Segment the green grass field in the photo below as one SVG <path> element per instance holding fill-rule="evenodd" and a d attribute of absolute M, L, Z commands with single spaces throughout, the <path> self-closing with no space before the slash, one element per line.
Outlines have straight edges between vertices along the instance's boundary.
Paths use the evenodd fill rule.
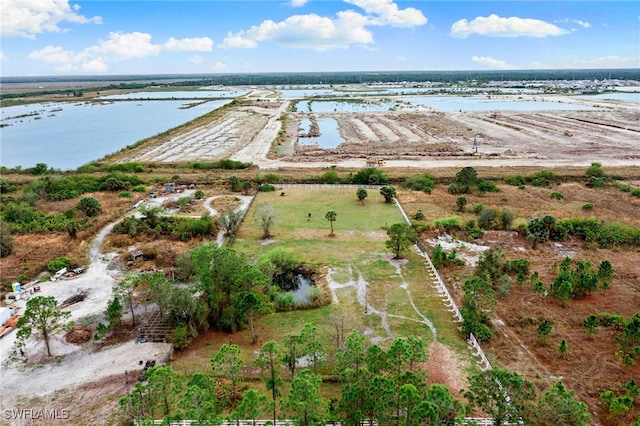
<path fill-rule="evenodd" d="M 400 263 L 390 262 L 391 254 L 385 247 L 386 227 L 404 220 L 395 204 L 387 204 L 377 190 L 369 190 L 364 205 L 358 201 L 355 189 L 288 188 L 283 192 L 259 193 L 241 228 L 233 248 L 250 258 L 277 248 L 296 252 L 310 265 L 330 268 L 332 281 L 342 284 L 358 279 L 360 273 L 367 284 L 366 300 L 369 313 L 365 314 L 365 307 L 357 299 L 354 286 L 334 290 L 339 302 L 323 308 L 274 314 L 261 319 L 263 338 L 281 336 L 300 328 L 306 322 L 327 323 L 329 317 L 341 314 L 348 318 L 352 327 L 361 331 L 365 329 L 381 341 L 390 339 L 383 325 L 382 312 L 394 337 L 401 337 L 411 335 L 421 336 L 430 342 L 432 334 L 410 302 L 409 292 L 418 311 L 429 319 L 438 329 L 438 340 L 458 352 L 467 353 L 466 344 L 457 331 L 457 325 L 433 287 L 422 258 L 412 249 L 404 255 L 406 261 Z M 264 204 L 270 205 L 277 213 L 277 220 L 271 230 L 273 236 L 269 244 L 259 241 L 262 233 L 254 213 Z M 324 218 L 328 210 L 334 210 L 337 215 L 334 224 L 334 237 L 330 236 L 330 223 Z"/>

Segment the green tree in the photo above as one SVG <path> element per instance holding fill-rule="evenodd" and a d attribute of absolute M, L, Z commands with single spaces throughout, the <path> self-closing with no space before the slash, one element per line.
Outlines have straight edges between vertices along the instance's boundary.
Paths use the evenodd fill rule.
<path fill-rule="evenodd" d="M 69 237 L 74 239 L 77 237 L 77 233 L 80 228 L 79 224 L 74 220 L 73 221 L 72 219 L 67 222 L 66 229 L 69 236 Z"/>
<path fill-rule="evenodd" d="M 327 401 L 321 397 L 319 388 L 322 381 L 321 377 L 313 374 L 308 370 L 301 370 L 293 379 L 288 397 L 283 404 L 285 409 L 291 411 L 291 418 L 296 426 L 323 426 L 326 424 L 327 410 Z"/>
<path fill-rule="evenodd" d="M 205 194 L 202 190 L 196 190 L 194 194 L 194 198 L 199 200 L 203 198 Z"/>
<path fill-rule="evenodd" d="M 589 335 L 593 335 L 593 334 L 597 333 L 598 329 L 600 325 L 600 322 L 597 315 L 593 314 L 588 315 L 583 322 L 583 324 L 585 328 L 585 333 Z"/>
<path fill-rule="evenodd" d="M 532 415 L 533 419 L 537 425 L 544 426 L 568 425 L 575 426 L 586 426 L 590 425 L 591 416 L 586 404 L 576 399 L 573 392 L 566 389 L 562 382 L 558 382 L 544 394 L 535 405 Z"/>
<path fill-rule="evenodd" d="M 274 341 L 269 341 L 263 345 L 256 361 L 256 364 L 260 367 L 262 376 L 265 381 L 266 388 L 271 391 L 272 401 L 273 422 L 274 426 L 276 424 L 277 404 L 277 397 L 280 396 L 280 388 L 283 383 L 280 372 L 280 360 L 282 356 L 282 348 Z"/>
<path fill-rule="evenodd" d="M 557 352 L 559 356 L 563 358 L 567 355 L 568 351 L 568 345 L 565 339 L 562 339 L 558 347 Z"/>
<path fill-rule="evenodd" d="M 337 221 L 336 220 L 337 214 L 334 210 L 330 210 L 326 213 L 325 218 L 329 221 L 331 232 L 330 230 L 330 235 L 333 236 L 334 234 L 333 222 Z"/>
<path fill-rule="evenodd" d="M 76 208 L 81 211 L 86 215 L 90 217 L 94 217 L 99 215 L 102 211 L 102 207 L 100 202 L 96 199 L 92 197 L 86 197 L 81 199 L 78 203 Z"/>
<path fill-rule="evenodd" d="M 523 379 L 520 374 L 499 368 L 473 373 L 469 378 L 469 389 L 463 394 L 469 402 L 471 407 L 479 407 L 493 419 L 496 426 L 501 426 L 506 422 L 517 423 L 522 415 L 525 402 L 531 399 L 535 393 L 533 384 Z"/>
<path fill-rule="evenodd" d="M 318 328 L 312 323 L 305 323 L 301 331 L 300 338 L 303 343 L 303 354 L 310 360 L 314 375 L 317 374 L 317 367 L 320 361 L 324 359 L 325 353 L 324 347 L 320 339 Z"/>
<path fill-rule="evenodd" d="M 229 183 L 232 191 L 236 192 L 240 190 L 241 186 L 241 184 L 240 180 L 237 176 L 233 175 L 229 177 Z"/>
<path fill-rule="evenodd" d="M 122 315 L 123 307 L 120 302 L 118 297 L 112 297 L 108 303 L 105 314 L 109 324 L 108 329 L 112 330 L 120 324 Z"/>
<path fill-rule="evenodd" d="M 245 195 L 249 195 L 249 193 L 252 187 L 252 185 L 250 181 L 244 181 L 242 184 L 242 188 L 244 192 Z"/>
<path fill-rule="evenodd" d="M 48 356 L 52 357 L 50 346 L 50 336 L 69 327 L 71 324 L 67 322 L 71 315 L 70 311 L 64 311 L 57 309 L 57 301 L 54 297 L 36 296 L 27 301 L 24 315 L 17 321 L 17 339 L 22 344 L 33 335 L 37 339 L 41 338 L 44 340 Z"/>
<path fill-rule="evenodd" d="M 356 193 L 356 195 L 359 201 L 364 205 L 364 202 L 368 195 L 367 191 L 363 188 L 359 188 Z"/>
<path fill-rule="evenodd" d="M 256 420 L 260 418 L 262 414 L 267 408 L 267 397 L 255 389 L 250 389 L 245 391 L 244 391 L 242 399 L 238 406 L 236 414 L 236 418 L 241 419 L 248 419 L 252 421 L 252 425 L 256 426 Z"/>
<path fill-rule="evenodd" d="M 380 194 L 384 197 L 385 201 L 385 203 L 392 203 L 393 199 L 396 198 L 397 195 L 394 187 L 390 186 L 383 186 L 380 190 Z"/>
<path fill-rule="evenodd" d="M 383 375 L 375 375 L 368 378 L 366 382 L 364 395 L 363 410 L 369 420 L 369 425 L 379 424 L 381 425 L 390 424 L 393 414 L 393 408 L 396 401 L 396 379 Z"/>
<path fill-rule="evenodd" d="M 414 229 L 405 223 L 397 223 L 388 228 L 387 233 L 389 237 L 385 242 L 385 246 L 393 252 L 396 258 L 400 257 L 401 253 L 407 251 L 411 245 L 415 242 L 416 238 Z"/>
<path fill-rule="evenodd" d="M 195 373 L 188 381 L 184 392 L 180 397 L 178 405 L 180 409 L 182 418 L 194 420 L 199 424 L 204 424 L 215 423 L 219 418 L 221 408 L 217 401 L 216 390 L 216 383 L 208 376 L 202 373 Z"/>
<path fill-rule="evenodd" d="M 240 315 L 245 318 L 249 326 L 251 337 L 251 343 L 255 344 L 257 340 L 257 336 L 254 327 L 254 319 L 256 316 L 273 312 L 273 306 L 265 295 L 254 291 L 246 291 L 238 294 L 234 303 L 238 310 Z"/>
<path fill-rule="evenodd" d="M 537 328 L 537 339 L 540 343 L 545 344 L 547 341 L 552 331 L 553 327 L 551 323 L 546 319 L 543 319 L 539 324 Z"/>
<path fill-rule="evenodd" d="M 235 240 L 236 234 L 239 227 L 242 221 L 243 215 L 243 211 L 233 208 L 228 208 L 220 215 L 217 221 L 219 226 L 219 229 L 223 232 L 225 237 L 227 237 L 228 245 L 232 245 Z"/>
<path fill-rule="evenodd" d="M 228 397 L 233 407 L 236 407 L 237 395 L 237 390 L 240 379 L 239 375 L 244 363 L 240 356 L 240 348 L 234 344 L 223 344 L 219 350 L 211 359 L 211 366 L 214 373 L 219 377 L 223 377 L 229 380 L 228 393 Z"/>
<path fill-rule="evenodd" d="M 144 374 L 147 381 L 147 388 L 150 394 L 151 404 L 151 411 L 154 412 L 155 408 L 159 408 L 164 418 L 168 417 L 174 403 L 178 396 L 178 390 L 180 386 L 180 380 L 171 366 L 161 366 L 157 365 L 148 369 Z"/>
<path fill-rule="evenodd" d="M 10 228 L 10 226 L 3 221 L 0 221 L 0 257 L 4 257 L 8 256 L 13 253 L 14 250 L 13 239 Z"/>
<path fill-rule="evenodd" d="M 599 265 L 597 274 L 600 284 L 601 288 L 608 288 L 612 279 L 615 275 L 614 269 L 611 263 L 607 260 L 603 260 Z"/>
<path fill-rule="evenodd" d="M 422 408 L 418 407 L 421 418 L 426 419 L 432 419 L 434 425 L 447 424 L 455 424 L 465 413 L 464 406 L 460 400 L 452 396 L 449 390 L 446 386 L 439 384 L 433 384 L 428 388 L 425 399 L 428 403 L 427 407 Z"/>
<path fill-rule="evenodd" d="M 456 202 L 456 210 L 459 212 L 463 212 L 467 203 L 467 198 L 463 196 L 459 196 L 461 197 L 457 197 Z"/>

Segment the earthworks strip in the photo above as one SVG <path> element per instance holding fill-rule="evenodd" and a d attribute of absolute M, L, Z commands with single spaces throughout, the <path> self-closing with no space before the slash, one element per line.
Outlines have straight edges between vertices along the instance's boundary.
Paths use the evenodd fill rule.
<path fill-rule="evenodd" d="M 394 132 L 401 135 L 405 137 L 407 142 L 412 143 L 417 143 L 421 142 L 422 138 L 406 127 L 411 125 L 402 121 L 398 121 L 392 120 L 385 118 L 380 118 L 380 121 L 385 123 L 388 127 L 392 128 Z"/>
<path fill-rule="evenodd" d="M 362 135 L 362 139 L 366 141 L 377 142 L 380 140 L 375 133 L 366 123 L 359 119 L 355 118 L 351 118 L 350 122 L 351 121 L 356 128 L 359 135 Z"/>

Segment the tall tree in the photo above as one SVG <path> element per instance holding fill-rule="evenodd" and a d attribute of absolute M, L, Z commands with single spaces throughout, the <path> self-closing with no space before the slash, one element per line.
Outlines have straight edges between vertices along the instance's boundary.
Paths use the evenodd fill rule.
<path fill-rule="evenodd" d="M 41 338 L 44 340 L 48 357 L 52 356 L 50 345 L 50 337 L 54 334 L 65 329 L 70 325 L 67 321 L 72 314 L 68 311 L 62 311 L 57 309 L 57 301 L 54 297 L 36 296 L 27 301 L 25 313 L 17 322 L 17 338 L 22 344 L 33 335 L 37 339 Z"/>
<path fill-rule="evenodd" d="M 228 391 L 230 401 L 233 407 L 236 407 L 237 395 L 237 387 L 240 381 L 239 374 L 244 363 L 240 357 L 240 349 L 237 345 L 231 344 L 223 344 L 219 350 L 211 359 L 211 366 L 214 373 L 219 377 L 226 377 L 229 381 Z"/>
<path fill-rule="evenodd" d="M 263 412 L 266 411 L 267 405 L 267 397 L 255 389 L 249 389 L 244 392 L 241 402 L 238 404 L 238 408 L 236 414 L 236 419 L 247 419 L 251 420 L 253 426 L 256 426 L 256 420 L 260 418 Z"/>
<path fill-rule="evenodd" d="M 236 294 L 237 296 L 234 301 L 234 305 L 236 305 L 239 315 L 243 317 L 246 321 L 248 323 L 251 335 L 251 344 L 255 344 L 257 340 L 257 335 L 254 328 L 254 320 L 256 316 L 273 312 L 273 306 L 265 295 L 254 291 L 247 291 Z"/>
<path fill-rule="evenodd" d="M 522 415 L 525 402 L 531 399 L 534 394 L 534 385 L 527 381 L 518 373 L 498 368 L 472 374 L 469 378 L 469 389 L 463 394 L 472 407 L 478 406 L 493 418 L 496 426 L 500 426 L 507 422 L 518 422 Z"/>
<path fill-rule="evenodd" d="M 187 383 L 186 388 L 179 401 L 179 406 L 182 418 L 194 420 L 199 424 L 208 424 L 208 422 L 215 422 L 219 417 L 221 412 L 221 408 L 217 401 L 216 390 L 216 383 L 208 376 L 202 373 L 195 373 Z"/>
<path fill-rule="evenodd" d="M 325 218 L 329 221 L 330 225 L 330 235 L 333 236 L 334 234 L 333 222 L 335 222 L 337 217 L 337 213 L 333 210 L 330 210 L 326 213 Z"/>
<path fill-rule="evenodd" d="M 178 395 L 178 391 L 181 381 L 171 366 L 161 366 L 157 365 L 148 369 L 144 374 L 148 384 L 147 386 L 150 396 L 152 414 L 156 408 L 159 408 L 164 418 L 168 417 L 175 401 Z"/>
<path fill-rule="evenodd" d="M 390 424 L 393 414 L 393 410 L 396 392 L 395 391 L 396 383 L 394 379 L 390 377 L 382 375 L 376 375 L 370 377 L 367 381 L 364 395 L 365 395 L 363 404 L 366 415 L 369 420 L 369 425 L 372 426 L 375 424 Z"/>
<path fill-rule="evenodd" d="M 321 377 L 313 374 L 308 370 L 301 370 L 294 378 L 291 384 L 291 389 L 284 404 L 285 409 L 290 410 L 292 414 L 291 417 L 295 426 L 324 426 L 326 422 L 328 404 L 326 400 L 320 396 L 319 388 L 322 381 Z"/>
<path fill-rule="evenodd" d="M 396 258 L 400 257 L 401 253 L 407 251 L 410 246 L 415 242 L 415 232 L 407 223 L 397 223 L 388 228 L 387 233 L 389 237 L 385 242 L 385 246 L 393 252 Z"/>
<path fill-rule="evenodd" d="M 280 372 L 280 359 L 282 355 L 282 348 L 274 341 L 269 341 L 263 345 L 256 361 L 256 363 L 261 369 L 262 376 L 265 381 L 266 388 L 271 391 L 272 400 L 273 422 L 274 426 L 276 424 L 277 404 L 277 397 L 280 396 L 280 388 L 283 383 Z"/>
<path fill-rule="evenodd" d="M 300 337 L 303 344 L 303 349 L 304 355 L 306 355 L 312 364 L 313 374 L 317 374 L 317 365 L 324 357 L 325 352 L 322 342 L 320 341 L 318 329 L 313 323 L 305 323 L 301 331 Z"/>

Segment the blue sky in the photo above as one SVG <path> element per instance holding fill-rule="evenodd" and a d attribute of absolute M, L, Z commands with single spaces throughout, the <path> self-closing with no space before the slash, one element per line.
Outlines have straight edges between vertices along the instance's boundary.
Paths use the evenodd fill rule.
<path fill-rule="evenodd" d="M 640 68 L 640 1 L 497 1 L 279 0 L 119 1 L 25 0 L 0 0 L 1 35 L 0 54 L 1 76 L 107 74 L 234 73 L 333 71 L 481 70 L 587 68 Z"/>

